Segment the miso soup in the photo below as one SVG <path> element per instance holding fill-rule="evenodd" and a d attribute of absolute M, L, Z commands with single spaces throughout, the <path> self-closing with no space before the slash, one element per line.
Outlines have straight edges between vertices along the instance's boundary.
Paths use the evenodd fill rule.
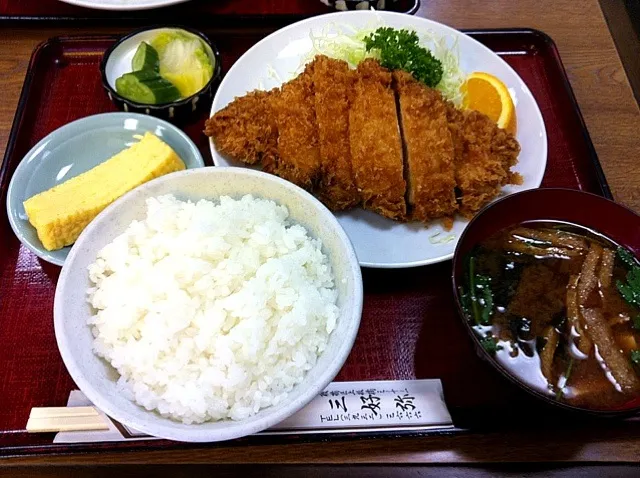
<path fill-rule="evenodd" d="M 466 268 L 461 294 L 464 311 L 485 348 L 503 368 L 533 389 L 572 406 L 597 410 L 607 410 L 623 408 L 640 397 L 640 264 L 633 254 L 604 237 L 587 229 L 566 223 L 546 222 L 530 222 L 502 231 L 476 246 L 466 259 Z"/>

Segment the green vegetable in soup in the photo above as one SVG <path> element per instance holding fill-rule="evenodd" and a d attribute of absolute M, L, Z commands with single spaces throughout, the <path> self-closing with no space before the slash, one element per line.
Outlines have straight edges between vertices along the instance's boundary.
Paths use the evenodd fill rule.
<path fill-rule="evenodd" d="M 472 256 L 469 260 L 469 269 L 468 273 L 469 281 L 469 294 L 463 294 L 463 306 L 472 317 L 477 325 L 486 325 L 490 324 L 494 309 L 494 299 L 491 287 L 491 278 L 487 276 L 476 273 L 476 259 Z"/>
<path fill-rule="evenodd" d="M 619 280 L 616 283 L 617 288 L 620 293 L 627 303 L 636 307 L 640 307 L 640 267 L 630 252 L 620 246 L 617 250 L 618 256 L 625 265 L 627 266 L 628 272 L 626 276 L 626 282 Z"/>
<path fill-rule="evenodd" d="M 503 347 L 497 343 L 495 337 L 489 335 L 479 340 L 482 346 L 488 353 L 492 355 L 496 353 L 497 351 L 502 350 Z"/>
<path fill-rule="evenodd" d="M 618 247 L 617 252 L 618 256 L 627 267 L 632 268 L 635 266 L 637 267 L 637 263 L 633 256 L 629 251 L 622 247 Z"/>

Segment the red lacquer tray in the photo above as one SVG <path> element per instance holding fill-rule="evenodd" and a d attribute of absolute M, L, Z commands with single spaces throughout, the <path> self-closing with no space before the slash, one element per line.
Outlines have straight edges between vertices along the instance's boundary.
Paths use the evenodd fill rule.
<path fill-rule="evenodd" d="M 53 130 L 73 120 L 92 114 L 115 110 L 101 88 L 98 66 L 103 54 L 115 37 L 91 36 L 53 39 L 37 48 L 31 60 L 0 175 L 0 370 L 0 455 L 31 453 L 53 453 L 108 449 L 155 448 L 187 446 L 166 441 L 134 442 L 91 445 L 52 445 L 52 435 L 28 435 L 24 431 L 30 409 L 35 406 L 65 406 L 70 390 L 75 388 L 62 363 L 55 341 L 52 316 L 54 291 L 59 269 L 38 259 L 19 243 L 11 231 L 4 207 L 9 180 L 18 163 L 33 145 Z M 539 424 L 552 419 L 555 412 L 535 403 L 475 356 L 473 346 L 454 309 L 450 280 L 451 262 L 407 270 L 363 270 L 365 297 L 361 327 L 353 351 L 337 379 L 343 381 L 438 378 L 442 380 L 446 400 L 457 428 L 449 433 L 461 433 L 514 425 L 526 408 L 528 422 Z M 544 33 L 527 30 L 477 31 L 468 33 L 501 55 L 525 80 L 539 104 L 546 124 L 549 144 L 549 160 L 542 186 L 576 188 L 606 196 L 610 194 L 554 44 Z M 209 31 L 210 38 L 219 45 L 225 72 L 243 52 L 275 27 L 264 27 L 260 30 Z M 212 165 L 207 138 L 201 133 L 206 114 L 183 127 L 202 150 L 208 164 Z M 255 436 L 232 442 L 238 444 L 315 439 L 313 436 L 261 437 Z M 322 439 L 345 439 L 345 435 L 326 436 Z M 561 421 L 565 427 L 572 417 L 563 416 Z M 496 420 L 493 411 L 499 411 L 500 420 Z"/>
<path fill-rule="evenodd" d="M 31 20 L 55 22 L 99 21 L 101 25 L 107 24 L 122 25 L 124 21 L 129 24 L 134 23 L 165 22 L 170 18 L 172 23 L 187 22 L 193 25 L 210 25 L 214 23 L 228 21 L 229 17 L 246 17 L 246 20 L 257 20 L 264 16 L 306 16 L 326 13 L 336 10 L 325 5 L 318 0 L 193 0 L 176 6 L 150 10 L 117 12 L 79 7 L 64 3 L 58 0 L 0 0 L 0 21 L 20 21 Z M 391 11 L 414 14 L 420 5 L 420 0 L 398 0 L 394 2 L 387 0 L 387 9 Z"/>

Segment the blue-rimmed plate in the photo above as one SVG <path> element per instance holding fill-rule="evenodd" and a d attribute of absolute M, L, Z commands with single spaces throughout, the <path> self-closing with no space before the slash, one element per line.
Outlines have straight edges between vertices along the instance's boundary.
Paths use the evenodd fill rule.
<path fill-rule="evenodd" d="M 204 167 L 204 161 L 196 146 L 187 135 L 168 122 L 146 115 L 131 113 L 108 113 L 86 117 L 68 124 L 54 131 L 33 147 L 17 167 L 9 185 L 7 200 L 8 217 L 13 231 L 24 245 L 42 259 L 57 265 L 62 265 L 71 247 L 67 247 L 54 251 L 47 251 L 39 240 L 35 229 L 28 221 L 23 204 L 25 200 L 40 192 L 47 190 L 89 170 L 130 146 L 137 141 L 136 136 L 148 132 L 152 132 L 173 148 L 182 159 L 188 169 Z"/>

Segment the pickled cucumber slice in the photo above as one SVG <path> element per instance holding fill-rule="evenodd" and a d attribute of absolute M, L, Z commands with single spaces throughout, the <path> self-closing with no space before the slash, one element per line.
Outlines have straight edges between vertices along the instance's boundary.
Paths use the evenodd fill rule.
<path fill-rule="evenodd" d="M 142 70 L 124 74 L 116 80 L 116 92 L 126 98 L 139 103 L 148 104 L 162 104 L 172 102 L 181 98 L 180 92 L 172 83 L 162 77 L 156 72 L 149 70 Z"/>
<path fill-rule="evenodd" d="M 146 70 L 150 70 L 158 72 L 160 68 L 160 61 L 158 53 L 151 45 L 145 42 L 141 42 L 137 49 L 132 60 L 132 65 L 133 71 Z"/>

